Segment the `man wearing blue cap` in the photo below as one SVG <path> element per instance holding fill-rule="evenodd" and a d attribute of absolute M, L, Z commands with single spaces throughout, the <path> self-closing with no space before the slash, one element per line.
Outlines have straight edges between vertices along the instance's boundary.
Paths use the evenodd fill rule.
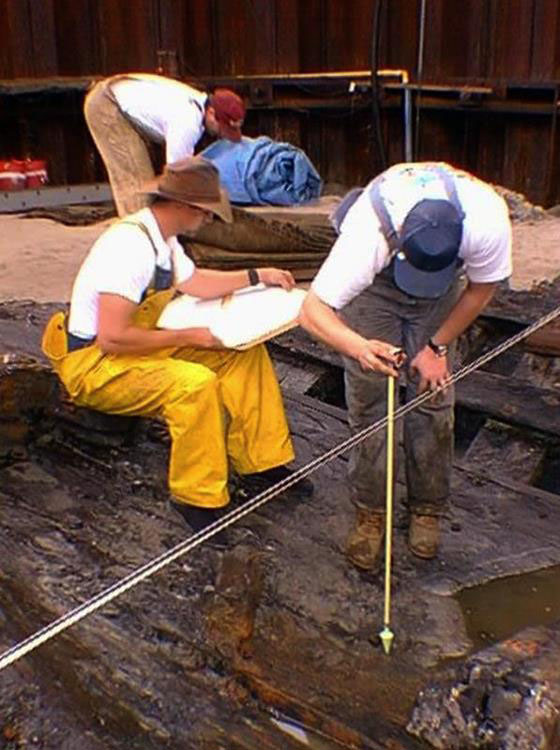
<path fill-rule="evenodd" d="M 386 382 L 383 375 L 395 374 L 383 342 L 402 348 L 407 358 L 406 397 L 409 401 L 420 391 L 447 386 L 452 368 L 456 340 L 489 302 L 499 282 L 511 276 L 511 226 L 505 201 L 487 184 L 447 163 L 398 163 L 379 176 L 363 189 L 350 192 L 332 217 L 339 236 L 313 283 L 302 310 L 301 323 L 308 331 L 343 354 L 347 403 L 351 428 L 355 434 L 386 415 Z M 408 501 L 411 518 L 408 541 L 412 553 L 427 560 L 438 554 L 439 520 L 446 510 L 453 456 L 454 390 L 450 385 L 442 393 L 411 411 L 404 419 L 404 439 Z M 385 436 L 382 430 L 360 443 L 351 455 L 349 473 L 353 501 L 357 510 L 357 522 L 348 539 L 347 556 L 360 569 L 374 570 L 379 563 L 385 524 Z"/>

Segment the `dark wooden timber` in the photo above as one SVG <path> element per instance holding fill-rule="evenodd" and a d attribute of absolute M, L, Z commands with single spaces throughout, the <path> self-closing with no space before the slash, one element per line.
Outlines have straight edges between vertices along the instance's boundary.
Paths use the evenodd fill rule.
<path fill-rule="evenodd" d="M 525 347 L 530 351 L 553 356 L 560 356 L 560 317 L 545 326 L 528 337 L 525 342 Z"/>
<path fill-rule="evenodd" d="M 478 370 L 468 375 L 456 383 L 456 402 L 458 406 L 466 408 L 474 412 L 483 413 L 505 423 L 560 437 L 560 422 L 558 418 L 558 410 L 560 406 L 560 393 L 556 390 L 534 386 L 527 382 Z M 326 362 L 336 368 L 331 380 L 337 380 L 341 385 L 340 360 L 338 356 L 322 349 L 314 342 L 308 341 L 301 347 L 309 356 Z M 301 339 L 299 334 L 287 334 L 283 341 L 288 348 L 296 348 L 295 339 L 299 343 Z"/>
<path fill-rule="evenodd" d="M 558 417 L 560 405 L 560 393 L 556 390 L 534 387 L 528 383 L 503 376 L 491 374 L 479 370 L 467 376 L 456 384 L 457 403 L 471 410 L 481 412 L 507 423 L 524 427 L 556 436 L 560 436 L 560 421 Z"/>
<path fill-rule="evenodd" d="M 506 428 L 502 417 L 493 429 L 484 405 L 486 452 L 474 440 L 455 465 L 449 514 L 444 520 L 441 555 L 434 561 L 418 561 L 407 552 L 405 494 L 400 450 L 397 477 L 394 537 L 392 624 L 396 637 L 390 658 L 383 653 L 377 637 L 383 620 L 383 577 L 363 575 L 348 565 L 342 550 L 354 516 L 346 479 L 348 454 L 344 453 L 312 472 L 316 495 L 309 501 L 290 491 L 243 518 L 229 530 L 234 544 L 223 553 L 206 544 L 3 671 L 0 683 L 0 731 L 21 744 L 38 736 L 45 750 L 60 750 L 60 737 L 85 750 L 174 748 L 291 750 L 301 746 L 271 719 L 283 720 L 332 747 L 372 750 L 418 750 L 425 745 L 429 711 L 419 698 L 432 685 L 443 684 L 447 660 L 465 658 L 472 649 L 455 593 L 466 587 L 560 563 L 558 495 L 530 486 L 536 465 L 529 453 L 533 433 Z M 6 427 L 0 458 L 0 547 L 10 552 L 0 557 L 0 651 L 26 636 L 185 538 L 186 527 L 166 506 L 167 438 L 158 423 L 141 420 L 137 430 L 117 432 L 96 415 L 68 409 L 50 369 L 37 359 L 39 334 L 52 308 L 27 302 L 0 305 L 0 342 L 7 353 L 0 365 L 0 427 Z M 299 465 L 304 466 L 349 437 L 346 411 L 297 390 L 317 390 L 321 367 L 341 373 L 334 357 L 328 368 L 319 356 L 303 355 L 294 337 L 271 348 L 283 356 L 285 401 Z M 506 377 L 483 372 L 484 394 L 495 388 L 491 399 L 500 415 L 512 410 L 497 387 Z M 250 495 L 236 483 L 233 507 L 240 507 Z M 544 376 L 531 396 L 540 399 L 552 389 Z M 503 462 L 514 451 L 515 479 L 507 476 Z M 301 380 L 291 369 L 305 359 Z M 541 427 L 536 446 L 548 439 Z M 496 696 L 497 688 L 488 683 L 487 695 Z M 445 700 L 436 709 L 446 718 Z M 556 640 L 548 639 L 555 659 Z"/>

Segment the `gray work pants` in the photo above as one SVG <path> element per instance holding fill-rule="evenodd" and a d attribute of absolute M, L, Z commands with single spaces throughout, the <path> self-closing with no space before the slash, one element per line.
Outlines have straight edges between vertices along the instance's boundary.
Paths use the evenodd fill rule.
<path fill-rule="evenodd" d="M 444 297 L 434 300 L 414 298 L 399 290 L 388 275 L 383 273 L 376 277 L 372 285 L 351 302 L 343 311 L 341 317 L 355 330 L 367 338 L 381 339 L 403 348 L 407 355 L 406 376 L 406 401 L 417 396 L 418 376 L 411 374 L 408 366 L 417 353 L 445 320 L 465 287 L 463 277 L 458 278 Z M 404 417 L 404 440 L 408 505 L 412 513 L 440 515 L 445 512 L 449 491 L 454 445 L 454 389 L 452 385 L 437 401 L 429 400 Z M 381 430 L 356 446 L 350 456 L 349 473 L 353 501 L 357 506 L 381 513 L 385 510 L 386 444 L 386 430 Z M 346 395 L 351 431 L 355 434 L 385 416 L 387 408 L 387 382 L 385 376 L 370 371 L 364 372 L 356 360 L 344 357 Z M 448 361 L 452 367 L 454 358 L 455 346 L 450 346 Z"/>
<path fill-rule="evenodd" d="M 133 213 L 148 205 L 150 201 L 148 196 L 136 194 L 147 180 L 153 178 L 155 174 L 150 155 L 148 144 L 122 112 L 111 93 L 110 86 L 114 79 L 110 78 L 96 83 L 86 97 L 84 104 L 84 113 L 87 124 L 94 141 L 103 159 L 109 178 L 114 200 L 119 217 Z"/>

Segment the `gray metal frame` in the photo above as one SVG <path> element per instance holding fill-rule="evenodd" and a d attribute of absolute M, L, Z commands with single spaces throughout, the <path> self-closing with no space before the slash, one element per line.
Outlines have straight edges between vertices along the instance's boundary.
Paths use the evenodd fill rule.
<path fill-rule="evenodd" d="M 19 213 L 36 208 L 57 207 L 75 204 L 86 204 L 112 201 L 112 193 L 108 183 L 87 184 L 45 187 L 39 189 L 8 191 L 0 191 L 0 213 Z"/>

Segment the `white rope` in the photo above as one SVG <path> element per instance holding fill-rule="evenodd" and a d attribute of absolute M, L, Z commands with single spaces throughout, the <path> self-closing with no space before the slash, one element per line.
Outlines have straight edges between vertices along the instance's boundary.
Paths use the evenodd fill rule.
<path fill-rule="evenodd" d="M 266 503 L 273 498 L 336 457 L 345 452 L 375 433 L 385 428 L 387 424 L 387 415 L 372 425 L 362 430 L 294 472 L 288 477 L 249 500 L 242 506 L 229 512 L 221 518 L 161 555 L 142 566 L 90 599 L 60 617 L 22 641 L 0 654 L 0 671 L 65 630 L 91 614 L 174 561 Z M 528 336 L 560 315 L 560 306 L 538 320 L 533 324 L 458 371 L 450 379 L 448 385 L 453 384 Z M 393 412 L 395 420 L 403 416 L 434 396 L 437 391 L 426 391 Z"/>

